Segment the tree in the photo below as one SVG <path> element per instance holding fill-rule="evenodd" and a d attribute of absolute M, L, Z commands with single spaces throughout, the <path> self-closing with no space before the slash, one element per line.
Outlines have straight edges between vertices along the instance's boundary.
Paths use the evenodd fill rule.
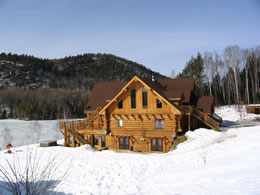
<path fill-rule="evenodd" d="M 240 103 L 239 88 L 239 78 L 238 74 L 239 70 L 239 66 L 241 58 L 241 51 L 239 47 L 237 46 L 233 46 L 225 48 L 224 53 L 224 59 L 227 66 L 228 67 L 233 71 L 233 74 L 235 89 L 236 103 L 238 104 Z"/>
<path fill-rule="evenodd" d="M 175 72 L 176 71 L 172 70 L 170 76 L 173 80 L 176 76 Z"/>
<path fill-rule="evenodd" d="M 209 87 L 210 95 L 211 97 L 212 95 L 212 88 L 211 86 L 214 76 L 215 73 L 214 66 L 213 54 L 210 52 L 205 52 L 204 55 L 204 60 L 203 58 L 204 64 L 204 68 L 205 66 L 204 71 L 205 76 L 207 79 Z"/>
<path fill-rule="evenodd" d="M 192 57 L 191 56 L 191 60 L 188 62 L 183 70 L 184 71 L 177 76 L 182 78 L 187 77 L 193 77 L 196 81 L 196 85 L 198 90 L 196 91 L 200 94 L 198 95 L 203 95 L 204 87 L 204 82 L 203 65 L 203 60 L 200 53 L 198 53 L 196 58 Z"/>

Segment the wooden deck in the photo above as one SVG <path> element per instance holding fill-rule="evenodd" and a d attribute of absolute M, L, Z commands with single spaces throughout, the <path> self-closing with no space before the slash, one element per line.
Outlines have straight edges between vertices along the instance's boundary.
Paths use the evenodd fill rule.
<path fill-rule="evenodd" d="M 64 135 L 64 146 L 72 146 L 74 147 L 80 145 L 89 144 L 88 140 L 86 139 L 85 139 L 84 135 L 93 134 L 103 134 L 105 133 L 103 129 L 104 129 L 104 124 L 103 124 L 99 122 L 94 122 L 82 121 L 78 120 L 80 121 L 61 122 L 60 123 L 60 130 Z M 72 143 L 70 143 L 70 137 L 72 137 Z"/>

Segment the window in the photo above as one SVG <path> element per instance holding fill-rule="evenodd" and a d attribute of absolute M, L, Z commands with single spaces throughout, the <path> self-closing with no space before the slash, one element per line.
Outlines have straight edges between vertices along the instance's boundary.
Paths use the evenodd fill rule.
<path fill-rule="evenodd" d="M 120 137 L 119 140 L 119 148 L 122 149 L 129 149 L 129 138 L 127 137 Z"/>
<path fill-rule="evenodd" d="M 152 142 L 151 145 L 151 150 L 154 151 L 163 151 L 162 143 L 162 139 L 160 138 L 152 138 L 151 141 Z"/>
<path fill-rule="evenodd" d="M 156 99 L 157 108 L 162 108 L 162 102 L 160 100 Z"/>
<path fill-rule="evenodd" d="M 118 109 L 122 109 L 123 107 L 123 101 L 121 100 L 118 104 Z"/>
<path fill-rule="evenodd" d="M 99 145 L 99 136 L 94 136 L 94 137 L 93 141 L 94 145 Z"/>
<path fill-rule="evenodd" d="M 155 119 L 155 127 L 156 129 L 160 129 L 164 128 L 164 119 Z"/>
<path fill-rule="evenodd" d="M 131 108 L 136 108 L 136 88 L 133 88 L 131 91 Z"/>
<path fill-rule="evenodd" d="M 101 147 L 104 148 L 106 147 L 106 136 L 101 136 Z"/>
<path fill-rule="evenodd" d="M 145 89 L 143 86 L 142 91 L 142 98 L 143 108 L 147 108 L 148 106 L 148 99 L 146 87 Z"/>
<path fill-rule="evenodd" d="M 123 119 L 119 118 L 121 119 L 118 119 L 118 127 L 122 127 L 123 125 Z"/>
<path fill-rule="evenodd" d="M 73 144 L 73 137 L 71 136 L 69 136 L 69 144 Z"/>

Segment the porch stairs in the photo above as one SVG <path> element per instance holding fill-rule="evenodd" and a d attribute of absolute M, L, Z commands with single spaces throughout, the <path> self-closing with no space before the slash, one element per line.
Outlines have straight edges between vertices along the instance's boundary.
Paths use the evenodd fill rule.
<path fill-rule="evenodd" d="M 222 118 L 219 116 L 215 114 L 214 114 L 211 116 L 195 108 L 193 108 L 191 114 L 193 116 L 202 122 L 209 127 L 215 130 L 215 131 L 219 131 L 220 122 L 221 124 L 222 122 Z"/>
<path fill-rule="evenodd" d="M 60 130 L 63 134 L 67 133 L 71 135 L 77 142 L 78 143 L 81 145 L 89 144 L 88 143 L 88 141 L 80 134 L 73 128 L 72 127 L 71 123 L 61 122 L 60 125 Z"/>

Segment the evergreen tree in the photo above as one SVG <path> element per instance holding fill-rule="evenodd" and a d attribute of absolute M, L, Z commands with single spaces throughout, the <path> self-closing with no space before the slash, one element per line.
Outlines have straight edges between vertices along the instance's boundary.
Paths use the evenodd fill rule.
<path fill-rule="evenodd" d="M 204 78 L 203 69 L 204 71 L 203 61 L 202 57 L 200 53 L 198 53 L 196 58 L 195 58 L 192 56 L 188 63 L 186 65 L 182 72 L 182 73 L 179 74 L 178 77 L 183 78 L 187 77 L 191 77 L 195 79 L 196 80 L 197 92 L 200 94 L 198 95 L 203 95 L 203 93 L 205 90 Z"/>

